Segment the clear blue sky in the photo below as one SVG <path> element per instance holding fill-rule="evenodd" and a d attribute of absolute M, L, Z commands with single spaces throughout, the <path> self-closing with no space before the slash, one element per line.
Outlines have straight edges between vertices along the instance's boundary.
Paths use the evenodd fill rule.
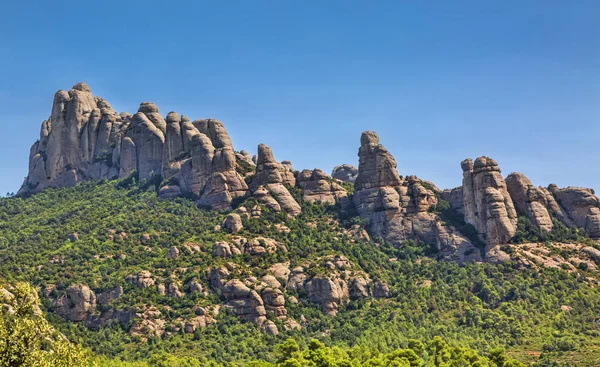
<path fill-rule="evenodd" d="M 448 189 L 461 183 L 460 160 L 487 154 L 499 162 L 504 174 L 521 170 L 538 186 L 552 183 L 600 188 L 600 0 L 441 1 L 299 1 L 283 0 L 261 1 L 2 1 L 0 8 L 0 140 L 0 192 L 17 191 L 27 171 L 29 146 L 38 138 L 40 123 L 49 116 L 53 94 L 59 89 L 68 89 L 79 80 L 89 83 L 94 94 L 104 97 L 119 111 L 135 112 L 140 101 L 153 100 L 165 116 L 172 109 L 191 118 L 214 117 L 224 121 L 236 148 L 255 152 L 258 142 L 271 146 L 277 159 L 291 159 L 296 169 L 320 167 L 328 172 L 339 163 L 356 164 L 360 133 L 373 129 L 396 158 L 400 175 L 415 174 Z"/>

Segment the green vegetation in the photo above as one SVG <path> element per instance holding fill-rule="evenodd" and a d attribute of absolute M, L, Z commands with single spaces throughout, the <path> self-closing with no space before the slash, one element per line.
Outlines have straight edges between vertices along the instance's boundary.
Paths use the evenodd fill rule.
<path fill-rule="evenodd" d="M 288 252 L 277 252 L 263 256 L 238 255 L 226 260 L 211 256 L 212 243 L 226 239 L 226 233 L 213 229 L 223 221 L 226 214 L 200 209 L 188 199 L 159 200 L 155 192 L 161 181 L 136 183 L 135 175 L 121 182 L 84 183 L 74 188 L 50 189 L 26 199 L 12 197 L 0 199 L 0 276 L 12 284 L 27 282 L 40 289 L 54 284 L 59 295 L 71 284 L 85 283 L 97 293 L 121 285 L 126 293 L 107 307 L 118 309 L 137 309 L 150 305 L 156 307 L 167 321 L 190 317 L 196 307 L 224 303 L 214 294 L 188 294 L 189 282 L 195 280 L 210 290 L 206 269 L 231 262 L 260 278 L 272 264 L 289 260 L 291 268 L 334 254 L 346 256 L 356 269 L 368 273 L 372 279 L 386 282 L 390 287 L 390 299 L 355 299 L 340 306 L 338 317 L 327 317 L 315 304 L 285 302 L 289 317 L 302 323 L 302 329 L 285 331 L 281 321 L 269 315 L 281 331 L 277 336 L 262 334 L 256 326 L 222 310 L 214 323 L 191 334 L 170 331 L 164 338 L 150 337 L 144 342 L 116 322 L 93 332 L 80 324 L 65 321 L 53 313 L 49 300 L 42 298 L 48 321 L 71 340 L 98 355 L 94 362 L 101 366 L 201 366 L 210 365 L 287 366 L 520 366 L 515 360 L 540 366 L 598 366 L 600 359 L 600 327 L 596 321 L 600 310 L 600 294 L 595 283 L 598 270 L 585 268 L 573 273 L 558 269 L 522 269 L 516 264 L 460 264 L 437 261 L 425 255 L 428 249 L 411 241 L 397 247 L 383 241 L 372 242 L 356 241 L 337 223 L 361 223 L 357 218 L 342 217 L 337 208 L 303 203 L 303 212 L 295 219 L 264 209 L 260 218 L 244 218 L 241 236 L 273 238 L 286 246 Z M 159 279 L 179 279 L 184 298 L 162 296 L 153 288 L 140 289 L 126 282 L 125 276 L 146 269 Z M 456 220 L 448 208 L 436 208 L 447 222 L 456 225 Z M 173 260 L 165 256 L 171 246 L 177 246 L 183 254 Z M 200 252 L 189 252 L 185 244 L 199 245 Z M 276 223 L 288 226 L 290 233 L 278 231 Z M 256 202 L 247 200 L 241 204 L 251 208 Z M 79 240 L 72 242 L 67 238 L 75 232 Z M 321 271 L 317 265 L 309 271 Z"/>
<path fill-rule="evenodd" d="M 2 297 L 6 303 L 0 313 L 0 366 L 23 367 L 81 367 L 89 365 L 88 354 L 80 347 L 72 344 L 67 341 L 58 333 L 51 326 L 44 318 L 39 309 L 39 300 L 34 289 L 26 283 L 18 283 L 11 289 L 12 293 L 3 292 Z"/>
<path fill-rule="evenodd" d="M 514 243 L 539 242 L 545 242 L 549 241 L 553 242 L 576 243 L 588 243 L 592 244 L 593 242 L 583 230 L 576 228 L 569 228 L 562 222 L 554 218 L 552 231 L 548 232 L 541 230 L 531 222 L 530 218 L 523 216 L 518 216 L 517 231 L 512 241 Z"/>

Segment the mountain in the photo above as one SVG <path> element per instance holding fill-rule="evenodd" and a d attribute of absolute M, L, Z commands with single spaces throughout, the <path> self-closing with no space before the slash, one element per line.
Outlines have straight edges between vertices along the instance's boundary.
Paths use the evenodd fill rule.
<path fill-rule="evenodd" d="M 30 283 L 38 290 L 48 321 L 69 339 L 89 349 L 107 365 L 119 365 L 118 360 L 155 365 L 300 365 L 521 366 L 516 360 L 541 366 L 597 366 L 600 359 L 599 285 L 600 245 L 600 202 L 592 190 L 581 188 L 536 187 L 520 172 L 503 177 L 496 161 L 486 156 L 462 161 L 463 186 L 443 191 L 430 182 L 398 173 L 394 157 L 380 143 L 377 134 L 368 130 L 360 137 L 358 169 L 347 164 L 336 167 L 330 176 L 318 169 L 295 171 L 290 161 L 277 162 L 270 147 L 259 143 L 256 155 L 235 151 L 223 124 L 215 119 L 191 120 L 172 111 L 163 118 L 154 104 L 144 101 L 136 114 L 116 113 L 105 100 L 93 96 L 88 86 L 80 82 L 70 90 L 56 92 L 50 118 L 43 122 L 40 140 L 32 146 L 28 176 L 16 197 L 0 199 L 0 276 L 6 284 Z"/>
<path fill-rule="evenodd" d="M 519 173 L 512 173 L 504 180 L 497 162 L 488 157 L 478 157 L 475 162 L 468 158 L 462 162 L 463 182 L 461 187 L 442 191 L 433 184 L 413 176 L 401 177 L 396 170 L 396 161 L 380 143 L 376 133 L 368 131 L 361 134 L 358 171 L 349 165 L 337 166 L 332 174 L 353 184 L 353 203 L 349 201 L 347 189 L 318 169 L 295 172 L 290 162 L 277 162 L 270 148 L 261 143 L 254 158 L 246 151 L 236 152 L 223 124 L 215 119 L 191 120 L 172 111 L 164 119 L 152 102 L 142 102 L 136 114 L 116 113 L 105 99 L 93 96 L 86 83 L 78 83 L 69 91 L 59 91 L 55 94 L 50 118 L 42 123 L 40 138 L 31 148 L 28 175 L 18 195 L 40 192 L 47 187 L 71 187 L 82 181 L 125 178 L 134 173 L 138 179 L 161 182 L 159 196 L 163 198 L 192 197 L 200 207 L 230 211 L 237 201 L 250 197 L 278 212 L 282 211 L 292 216 L 299 215 L 300 207 L 286 186 L 299 187 L 306 201 L 340 205 L 343 210 L 356 210 L 372 235 L 378 236 L 397 244 L 405 240 L 415 240 L 436 246 L 444 257 L 460 261 L 481 259 L 481 255 L 500 259 L 506 256 L 496 246 L 510 242 L 516 234 L 518 215 L 526 217 L 542 232 L 550 233 L 555 225 L 581 229 L 592 238 L 600 238 L 600 201 L 591 189 L 572 187 L 560 188 L 552 184 L 546 188 L 534 186 L 527 177 Z M 440 198 L 450 203 L 450 208 L 463 216 L 460 220 L 475 228 L 459 229 L 442 221 L 439 215 L 428 209 L 437 205 Z M 481 253 L 475 248 L 485 246 Z"/>

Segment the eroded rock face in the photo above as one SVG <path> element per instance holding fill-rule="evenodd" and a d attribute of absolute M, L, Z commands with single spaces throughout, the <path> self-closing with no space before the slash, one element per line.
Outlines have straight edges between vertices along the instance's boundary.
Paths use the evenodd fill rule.
<path fill-rule="evenodd" d="M 81 284 L 76 284 L 71 286 L 66 290 L 66 294 L 54 301 L 53 306 L 58 315 L 70 321 L 77 322 L 84 321 L 96 308 L 96 295 L 88 286 Z"/>
<path fill-rule="evenodd" d="M 322 171 L 318 168 L 313 170 L 304 170 L 298 175 L 297 182 L 298 186 L 303 189 L 303 200 L 309 202 L 320 202 L 324 204 L 332 205 L 339 204 L 343 207 L 348 206 L 348 195 L 345 189 Z"/>
<path fill-rule="evenodd" d="M 164 133 L 162 129 L 164 121 L 158 113 L 158 109 L 152 103 L 144 102 L 140 107 L 137 113 L 133 115 L 131 124 L 127 131 L 126 136 L 132 140 L 136 149 L 136 158 L 138 175 L 140 180 L 148 180 L 157 175 L 161 175 L 162 171 L 163 151 L 163 147 L 165 140 Z M 149 111 L 154 110 L 147 115 L 142 111 Z M 158 127 L 154 122 L 159 122 Z"/>
<path fill-rule="evenodd" d="M 351 165 L 347 164 L 343 164 L 335 167 L 334 168 L 331 175 L 332 177 L 341 181 L 346 182 L 354 183 L 358 175 L 358 169 Z"/>
<path fill-rule="evenodd" d="M 314 277 L 304 285 L 306 291 L 310 301 L 321 305 L 323 313 L 332 316 L 336 315 L 340 304 L 349 297 L 349 292 L 347 284 L 344 280 L 338 279 L 331 279 L 324 277 Z"/>
<path fill-rule="evenodd" d="M 259 202 L 276 211 L 283 211 L 287 213 L 291 216 L 295 216 L 299 214 L 302 209 L 292 196 L 284 184 L 291 184 L 291 179 L 289 176 L 290 171 L 275 160 L 271 148 L 261 143 L 258 147 L 258 155 L 255 175 L 249 187 L 251 195 L 256 198 Z M 295 184 L 295 177 L 292 182 Z"/>
<path fill-rule="evenodd" d="M 18 194 L 35 193 L 49 187 L 60 187 L 73 186 L 79 182 L 87 180 L 124 178 L 136 171 L 140 180 L 149 180 L 162 175 L 163 183 L 159 195 L 163 198 L 172 198 L 184 195 L 197 195 L 199 204 L 220 210 L 228 210 L 233 199 L 247 194 L 247 184 L 236 171 L 236 156 L 230 139 L 222 123 L 213 119 L 197 120 L 192 123 L 184 116 L 171 112 L 163 119 L 157 106 L 150 102 L 141 102 L 137 114 L 116 113 L 107 101 L 93 96 L 89 87 L 83 83 L 78 83 L 69 91 L 56 92 L 50 118 L 42 123 L 39 141 L 30 149 L 29 174 Z M 251 162 L 247 153 L 242 158 Z"/>
<path fill-rule="evenodd" d="M 524 175 L 520 173 L 510 173 L 506 179 L 506 183 L 508 191 L 513 201 L 516 210 L 518 214 L 529 217 L 533 224 L 545 231 L 551 231 L 553 227 L 552 219 L 550 214 L 547 209 L 548 205 L 545 192 L 540 188 L 534 187 L 531 181 Z"/>
<path fill-rule="evenodd" d="M 222 288 L 222 295 L 227 300 L 226 307 L 232 309 L 233 313 L 243 319 L 257 323 L 258 325 L 262 325 L 266 320 L 266 310 L 264 306 L 264 302 L 257 292 L 247 287 L 241 280 L 234 279 L 227 282 Z"/>
<path fill-rule="evenodd" d="M 583 228 L 593 238 L 600 238 L 600 199 L 595 195 L 594 190 L 586 188 L 574 187 L 558 188 L 555 184 L 548 187 L 549 192 L 555 197 L 558 204 L 568 216 L 570 220 L 575 226 Z"/>
<path fill-rule="evenodd" d="M 443 223 L 437 214 L 430 212 L 429 209 L 438 202 L 437 195 L 442 193 L 434 186 L 413 176 L 404 179 L 400 177 L 396 169 L 396 161 L 386 149 L 380 145 L 378 136 L 373 132 L 364 132 L 361 138 L 361 147 L 359 151 L 359 173 L 355 183 L 354 204 L 359 214 L 368 224 L 368 229 L 371 235 L 382 237 L 394 243 L 398 243 L 409 239 L 422 241 L 436 246 L 440 251 L 440 257 L 461 261 L 480 260 L 480 253 L 469 240 L 452 227 Z"/>
<path fill-rule="evenodd" d="M 32 146 L 30 153 L 28 176 L 19 192 L 21 194 L 38 192 L 48 187 L 59 187 L 74 186 L 77 182 L 90 179 L 112 179 L 118 177 L 120 168 L 114 163 L 119 161 L 119 149 L 121 137 L 121 129 L 124 122 L 121 116 L 116 114 L 109 104 L 101 98 L 93 97 L 90 88 L 84 83 L 78 83 L 69 91 L 59 91 L 55 94 L 50 118 L 42 123 L 39 141 Z"/>
<path fill-rule="evenodd" d="M 498 165 L 494 160 L 488 157 L 478 157 L 474 164 L 471 159 L 464 160 L 461 164 L 463 171 L 463 208 L 466 222 L 472 224 L 482 235 L 484 241 L 490 246 L 506 243 L 516 234 L 517 214 Z"/>

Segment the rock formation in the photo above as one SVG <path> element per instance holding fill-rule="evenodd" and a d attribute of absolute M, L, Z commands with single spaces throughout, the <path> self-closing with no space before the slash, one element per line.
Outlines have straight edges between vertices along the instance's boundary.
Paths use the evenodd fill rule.
<path fill-rule="evenodd" d="M 42 123 L 40 138 L 31 148 L 29 162 L 29 173 L 19 193 L 38 192 L 48 187 L 57 187 L 74 186 L 77 182 L 88 179 L 110 179 L 119 177 L 119 170 L 115 163 L 119 161 L 121 130 L 128 122 L 115 112 L 107 102 L 100 98 L 92 96 L 90 89 L 85 83 L 77 83 L 70 91 L 59 91 L 55 94 L 50 118 Z"/>
<path fill-rule="evenodd" d="M 222 123 L 213 119 L 196 120 L 192 123 L 184 116 L 171 111 L 164 120 L 155 104 L 149 102 L 141 103 L 137 113 L 132 116 L 125 113 L 117 114 L 105 100 L 93 96 L 89 87 L 83 83 L 78 83 L 69 91 L 58 91 L 55 96 L 50 118 L 42 123 L 40 138 L 30 149 L 29 172 L 19 194 L 36 193 L 48 187 L 59 187 L 72 186 L 81 181 L 97 179 L 111 179 L 128 177 L 135 170 L 140 180 L 150 180 L 158 176 L 164 180 L 159 195 L 164 198 L 171 198 L 187 194 L 197 195 L 199 205 L 225 210 L 229 209 L 232 199 L 247 194 L 247 186 L 243 179 L 236 171 L 236 156 L 230 139 Z M 246 152 L 245 161 L 252 161 Z"/>
<path fill-rule="evenodd" d="M 404 179 L 400 177 L 396 169 L 396 162 L 392 155 L 379 143 L 379 139 L 376 133 L 367 131 L 362 134 L 359 152 L 359 173 L 355 183 L 355 193 L 353 199 L 356 208 L 361 218 L 366 221 L 369 232 L 373 235 L 381 237 L 397 244 L 405 240 L 417 240 L 436 246 L 440 251 L 442 257 L 459 261 L 476 260 L 480 259 L 480 252 L 471 242 L 454 228 L 442 222 L 440 218 L 428 210 L 438 202 L 437 195 L 442 194 L 439 190 L 430 184 L 413 176 Z"/>
<path fill-rule="evenodd" d="M 182 196 L 193 197 L 198 205 L 216 210 L 230 211 L 236 198 L 252 197 L 273 210 L 296 216 L 302 210 L 297 200 L 339 205 L 344 209 L 351 204 L 346 191 L 337 180 L 354 183 L 353 203 L 372 235 L 397 243 L 409 239 L 420 241 L 436 246 L 444 257 L 462 260 L 478 258 L 477 251 L 468 239 L 430 210 L 437 205 L 440 198 L 449 202 L 453 210 L 464 215 L 464 220 L 475 227 L 488 248 L 510 242 L 516 232 L 517 214 L 530 218 L 531 222 L 545 232 L 552 231 L 556 219 L 569 227 L 580 227 L 593 238 L 600 238 L 600 201 L 590 189 L 573 187 L 559 188 L 555 185 L 535 188 L 523 174 L 513 173 L 503 180 L 497 163 L 487 156 L 461 162 L 463 173 L 463 185 L 455 189 L 442 191 L 429 182 L 410 176 L 403 178 L 398 174 L 394 157 L 380 144 L 377 134 L 369 131 L 362 133 L 358 168 L 346 164 L 335 167 L 330 178 L 319 169 L 297 172 L 289 161 L 276 161 L 270 148 L 261 144 L 255 157 L 244 151 L 236 152 L 222 122 L 214 119 L 200 119 L 192 122 L 186 117 L 172 111 L 163 118 L 157 106 L 150 102 L 142 102 L 134 115 L 115 112 L 106 100 L 93 96 L 86 83 L 78 83 L 68 91 L 59 91 L 55 94 L 50 117 L 42 123 L 39 140 L 30 148 L 28 175 L 19 191 L 20 195 L 35 193 L 49 187 L 69 187 L 86 180 L 126 178 L 136 171 L 138 179 L 158 184 L 160 179 L 159 197 L 167 199 Z M 234 233 L 240 229 L 240 221 L 231 216 L 224 224 L 226 230 Z M 293 196 L 288 188 L 297 186 L 302 190 L 299 196 Z M 260 216 L 260 206 L 256 205 L 251 212 L 252 217 Z"/>
<path fill-rule="evenodd" d="M 471 159 L 464 160 L 461 164 L 463 171 L 463 209 L 466 222 L 472 224 L 479 232 L 488 246 L 492 246 L 508 242 L 516 234 L 517 215 L 510 195 L 497 163 L 489 157 L 478 157 L 474 164 Z"/>
<path fill-rule="evenodd" d="M 343 164 L 335 167 L 334 168 L 331 175 L 332 177 L 341 181 L 346 182 L 354 183 L 358 175 L 358 169 L 351 165 L 347 164 Z"/>
<path fill-rule="evenodd" d="M 64 318 L 74 322 L 84 321 L 96 308 L 96 296 L 92 290 L 88 286 L 81 284 L 71 285 L 66 291 L 66 294 L 54 301 L 53 306 L 58 314 Z"/>
<path fill-rule="evenodd" d="M 548 205 L 546 192 L 541 188 L 534 187 L 531 181 L 524 175 L 520 173 L 510 173 L 506 179 L 506 183 L 508 191 L 513 201 L 517 214 L 529 217 L 534 225 L 547 232 L 552 230 L 553 224 L 551 216 L 547 209 Z"/>
<path fill-rule="evenodd" d="M 251 195 L 256 198 L 259 202 L 276 211 L 283 211 L 292 216 L 299 214 L 301 210 L 300 206 L 292 196 L 284 184 L 287 184 L 291 186 L 295 186 L 295 179 L 288 168 L 284 167 L 280 163 L 276 161 L 270 148 L 263 144 L 258 145 L 258 155 L 256 168 L 256 172 L 249 187 Z"/>
<path fill-rule="evenodd" d="M 309 202 L 319 202 L 330 205 L 339 204 L 343 207 L 346 207 L 348 203 L 348 195 L 345 189 L 322 171 L 318 168 L 313 170 L 304 170 L 299 173 L 297 180 L 298 185 L 303 191 L 303 200 Z"/>

